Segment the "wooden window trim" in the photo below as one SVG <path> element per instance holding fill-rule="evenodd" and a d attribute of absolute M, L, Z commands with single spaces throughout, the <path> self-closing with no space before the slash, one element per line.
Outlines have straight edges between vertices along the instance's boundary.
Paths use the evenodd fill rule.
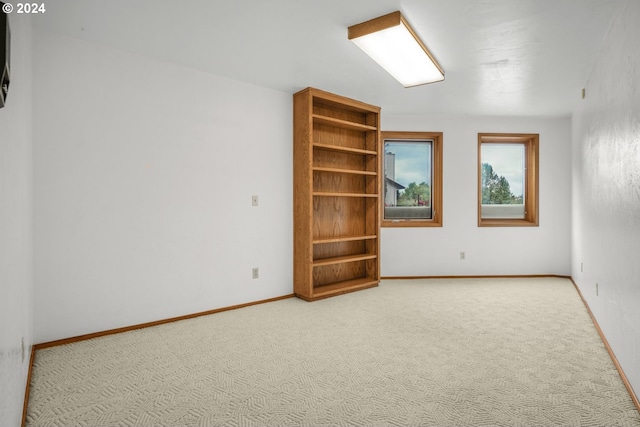
<path fill-rule="evenodd" d="M 383 175 L 380 181 L 380 211 L 381 227 L 442 227 L 443 221 L 442 197 L 443 141 L 443 132 L 421 132 L 399 131 L 382 131 L 380 141 L 381 145 L 379 150 L 380 156 L 380 165 L 379 169 Z M 394 220 L 388 220 L 384 218 L 384 194 L 383 190 L 385 165 L 384 164 L 384 144 L 385 140 L 432 140 L 432 163 L 433 161 L 432 204 L 433 218 L 426 220 L 419 219 L 415 220 L 408 219 Z"/>
<path fill-rule="evenodd" d="M 478 182 L 477 186 L 478 194 L 478 227 L 487 227 L 498 226 L 502 227 L 517 226 L 539 226 L 539 134 L 488 133 L 478 133 Z M 525 145 L 526 152 L 525 193 L 525 219 L 482 219 L 482 168 L 481 147 L 483 143 L 521 143 Z"/>

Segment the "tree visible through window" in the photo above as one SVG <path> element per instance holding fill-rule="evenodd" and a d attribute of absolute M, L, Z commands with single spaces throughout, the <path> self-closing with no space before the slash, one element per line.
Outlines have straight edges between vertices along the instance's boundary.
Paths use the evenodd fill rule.
<path fill-rule="evenodd" d="M 487 143 L 481 145 L 481 176 L 482 218 L 518 218 L 523 219 L 525 215 L 524 204 L 524 189 L 525 155 L 524 144 L 496 144 Z"/>
<path fill-rule="evenodd" d="M 441 190 L 442 174 L 441 170 L 442 158 L 441 142 L 442 138 L 442 133 L 406 132 L 382 132 L 384 177 L 382 184 L 383 199 L 382 226 L 441 226 Z"/>
<path fill-rule="evenodd" d="M 479 134 L 479 225 L 537 225 L 537 187 L 538 135 L 506 134 Z"/>
<path fill-rule="evenodd" d="M 384 199 L 385 203 L 385 219 L 399 218 L 408 219 L 432 219 L 431 189 L 432 178 L 431 174 L 432 141 L 416 141 L 408 142 L 392 140 L 385 140 L 384 145 L 385 167 Z"/>
<path fill-rule="evenodd" d="M 512 193 L 509 181 L 503 176 L 499 176 L 494 170 L 491 164 L 487 163 L 482 163 L 482 204 L 523 204 L 523 194 L 517 196 Z"/>

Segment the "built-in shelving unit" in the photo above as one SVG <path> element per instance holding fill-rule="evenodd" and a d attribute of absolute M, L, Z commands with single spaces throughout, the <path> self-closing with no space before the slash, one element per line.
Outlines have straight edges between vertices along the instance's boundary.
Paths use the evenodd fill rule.
<path fill-rule="evenodd" d="M 294 294 L 308 301 L 375 286 L 379 283 L 379 193 L 380 183 L 378 149 L 380 108 L 347 98 L 308 87 L 294 95 Z"/>

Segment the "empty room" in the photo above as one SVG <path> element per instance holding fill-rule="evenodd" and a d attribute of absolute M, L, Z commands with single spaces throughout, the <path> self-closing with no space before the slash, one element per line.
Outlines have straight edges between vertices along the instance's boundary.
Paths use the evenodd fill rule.
<path fill-rule="evenodd" d="M 0 426 L 406 426 L 640 426 L 640 72 L 640 3 L 636 0 L 182 0 L 47 0 L 29 3 L 1 0 L 0 39 Z"/>

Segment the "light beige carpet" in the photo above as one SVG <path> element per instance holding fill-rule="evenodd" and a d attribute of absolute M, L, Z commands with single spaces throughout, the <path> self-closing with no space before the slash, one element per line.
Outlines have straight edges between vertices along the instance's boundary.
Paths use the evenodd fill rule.
<path fill-rule="evenodd" d="M 518 279 L 387 280 L 375 288 L 312 303 L 289 299 L 116 335 L 36 351 L 27 418 L 27 426 L 297 426 L 397 425 L 454 426 L 640 426 L 640 418 L 572 283 L 564 278 Z"/>

